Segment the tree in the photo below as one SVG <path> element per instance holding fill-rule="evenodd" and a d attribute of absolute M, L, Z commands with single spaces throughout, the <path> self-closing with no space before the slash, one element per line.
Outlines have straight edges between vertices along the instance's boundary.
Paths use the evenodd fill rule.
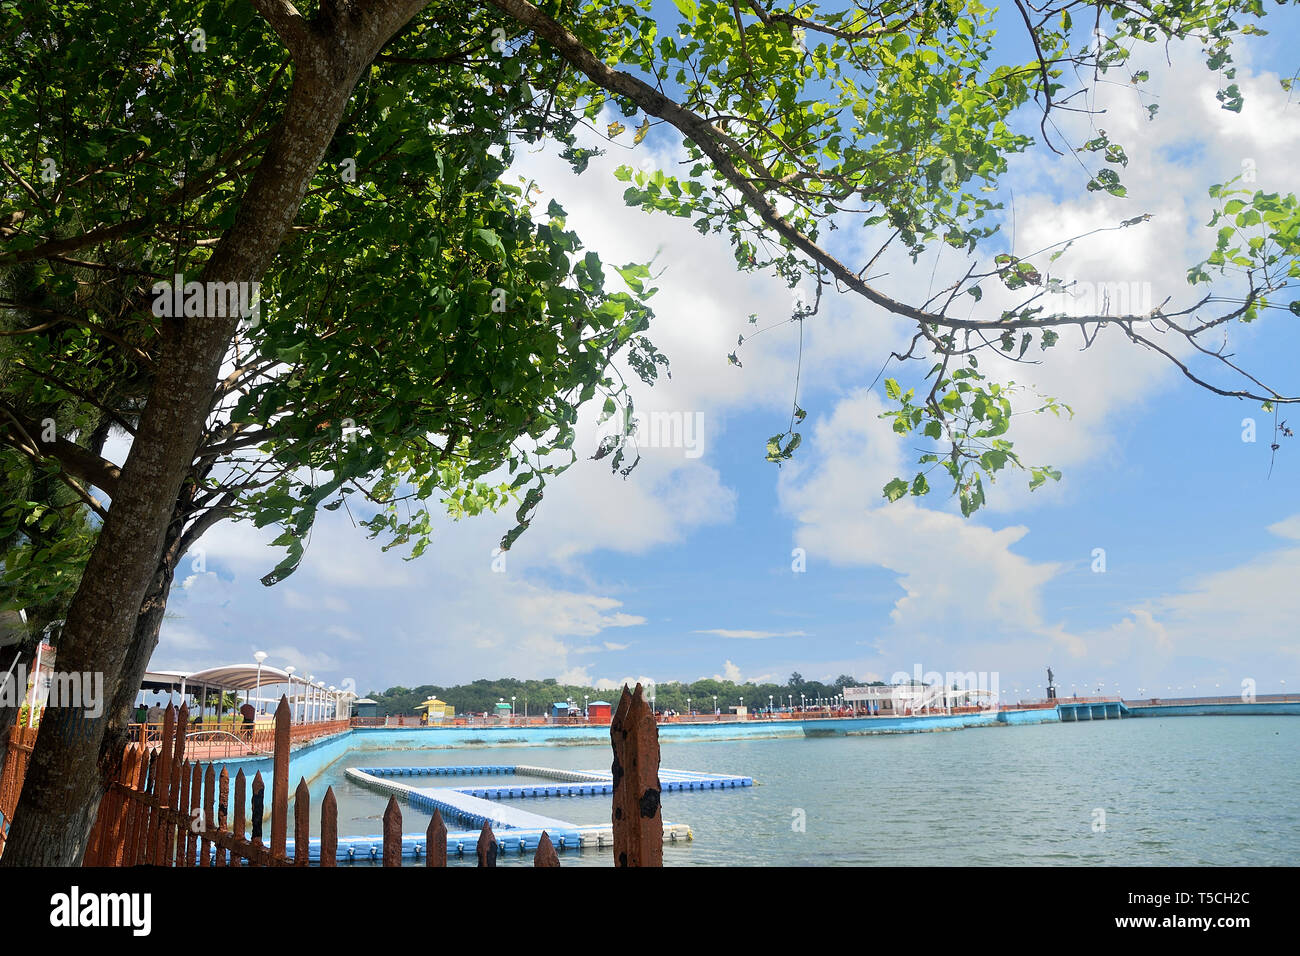
<path fill-rule="evenodd" d="M 271 584 L 296 568 L 317 507 L 339 508 L 354 491 L 375 510 L 363 523 L 389 547 L 409 544 L 416 556 L 428 541 L 429 517 L 422 501 L 441 490 L 453 515 L 470 514 L 522 498 L 506 547 L 526 527 L 550 477 L 577 458 L 571 444 L 578 406 L 600 392 L 613 402 L 623 388 L 610 378 L 610 360 L 626 347 L 643 378 L 651 382 L 664 361 L 640 333 L 649 323 L 643 265 L 618 270 L 633 293 L 606 291 L 603 265 L 564 226 L 564 212 L 553 202 L 535 223 L 529 195 L 501 180 L 521 123 L 563 140 L 568 119 L 549 120 L 519 94 L 467 118 L 455 115 L 468 91 L 430 70 L 420 74 L 398 56 L 389 69 L 411 76 L 366 98 L 349 118 L 359 178 L 321 174 L 331 182 L 308 198 L 283 252 L 284 263 L 263 286 L 266 321 L 231 325 L 222 378 L 210 388 L 200 433 L 164 523 L 164 536 L 118 672 L 103 667 L 113 702 L 94 780 L 105 778 L 142 671 L 154 646 L 176 563 L 214 523 L 227 517 L 281 525 L 286 558 L 266 579 Z M 139 449 L 148 414 L 133 416 L 116 395 L 124 364 L 147 396 L 193 319 L 240 319 L 233 314 L 161 316 L 188 288 L 167 289 L 160 264 L 182 277 L 188 264 L 211 269 L 210 250 L 232 241 L 220 229 L 247 197 L 212 187 L 238 171 L 237 158 L 264 133 L 245 125 L 205 150 L 222 161 L 185 181 L 187 196 L 211 203 L 190 216 L 182 236 L 140 210 L 135 231 L 114 232 L 111 276 L 89 257 L 67 262 L 67 240 L 14 238 L 11 272 L 34 260 L 46 269 L 46 284 L 73 300 L 56 308 L 34 295 L 7 298 L 8 340 L 18 342 L 5 399 L 26 397 L 38 379 L 64 403 L 76 398 L 96 423 L 111 418 Z M 183 117 L 145 110 L 157 94 L 181 114 L 209 77 L 198 75 L 183 96 L 159 89 L 179 74 L 152 69 L 144 86 L 118 85 L 142 122 L 126 138 L 93 110 L 77 114 L 66 150 L 100 160 L 78 183 L 130 172 L 168 189 L 200 133 L 218 136 L 222 129 L 184 129 Z M 41 416 L 6 402 L 8 458 L 58 473 L 108 529 L 123 500 L 117 468 L 86 443 L 97 427 L 67 427 L 43 441 Z M 85 54 L 50 37 L 100 29 L 97 10 L 76 7 L 31 24 L 27 40 L 53 60 Z M 256 38 L 225 59 L 267 79 L 237 115 L 253 114 L 274 95 L 283 64 L 278 50 Z M 34 549 L 49 564 L 51 549 L 28 546 L 6 558 L 7 603 L 27 606 L 42 580 L 40 563 L 13 559 Z M 107 194 L 60 190 L 49 208 L 103 216 Z M 60 756 L 56 708 L 34 767 L 36 782 Z M 23 154 L 36 155 L 45 108 L 38 92 L 28 101 L 34 133 Z M 474 44 L 462 35 L 447 72 L 464 80 Z M 27 501 L 14 509 L 15 532 L 30 536 L 40 503 Z M 138 174 L 140 155 L 112 155 L 122 145 L 145 148 L 156 170 Z M 89 652 L 73 632 L 60 647 L 65 662 Z M 39 232 L 45 207 L 9 216 Z M 107 301 L 112 318 L 85 306 L 87 287 Z M 393 109 L 395 87 L 422 102 L 422 108 Z M 23 803 L 27 822 L 40 815 L 38 783 Z M 177 37 L 164 35 L 136 57 L 168 52 Z M 127 43 L 139 23 L 124 21 L 107 39 Z M 508 464 L 513 480 L 488 484 L 481 477 Z M 21 175 L 17 202 L 34 201 L 35 186 Z M 497 67 L 517 81 L 518 59 L 497 57 Z M 88 827 L 94 800 L 85 800 L 73 829 Z M 358 322 L 354 311 L 367 301 L 384 307 Z M 96 485 L 114 498 L 111 510 L 89 493 Z M 147 148 L 164 138 L 181 139 L 175 150 Z M 80 578 L 84 595 L 95 572 L 92 562 Z M 21 861 L 26 852 L 10 842 L 9 861 Z M 193 310 L 207 311 L 212 300 L 200 294 Z M 78 850 L 46 847 L 47 859 Z M 400 242 L 390 233 L 394 221 L 406 227 Z M 121 71 L 131 78 L 140 63 L 128 61 Z M 281 122 L 281 150 L 293 138 Z M 68 100 L 95 103 L 70 89 Z"/>
<path fill-rule="evenodd" d="M 429 524 L 393 509 L 407 475 L 421 498 L 441 487 L 464 513 L 501 504 L 508 490 L 479 481 L 499 465 L 523 470 L 515 536 L 530 521 L 550 466 L 509 450 L 517 438 L 569 455 L 576 405 L 595 396 L 613 351 L 632 342 L 632 364 L 651 378 L 660 357 L 635 337 L 646 325 L 644 266 L 622 271 L 632 296 L 606 295 L 598 259 L 578 260 L 557 208 L 538 224 L 501 181 L 514 143 L 556 140 L 579 172 L 591 157 L 571 132 L 611 108 L 641 119 L 634 140 L 665 123 L 684 138 L 692 166 L 681 176 L 620 171 L 631 204 L 693 219 L 700 231 L 727 234 L 741 269 L 764 269 L 816 288 L 790 321 L 806 322 L 832 287 L 915 323 L 911 346 L 893 357 L 930 365 L 923 394 L 886 380 L 897 432 L 919 431 L 932 446 L 918 463 L 947 470 L 965 514 L 984 503 L 983 482 L 1005 468 L 1025 468 L 1032 488 L 1058 473 L 1018 460 L 1006 436 L 1015 392 L 978 366 L 977 352 L 1022 362 L 1031 343 L 1051 349 L 1065 327 L 1082 331 L 1086 345 L 1112 330 L 1174 362 L 1192 381 L 1223 394 L 1277 404 L 1296 400 L 1259 383 L 1198 337 L 1266 314 L 1297 269 L 1300 217 L 1295 198 L 1222 187 L 1217 244 L 1189 274 L 1195 285 L 1226 277 L 1228 290 L 1142 314 L 1070 314 L 1047 306 L 1066 284 L 1044 279 L 1044 264 L 1003 254 L 979 261 L 929 301 L 905 302 L 866 279 L 872 260 L 847 265 L 830 243 L 841 222 L 863 222 L 916 257 L 933 242 L 983 255 L 995 230 L 990 187 L 1033 138 L 1014 129 L 1013 115 L 1036 107 L 1046 147 L 1049 117 L 1071 98 L 1064 83 L 1123 69 L 1131 44 L 1192 38 L 1224 79 L 1223 107 L 1241 108 L 1232 76 L 1232 42 L 1259 29 L 1256 0 L 1096 6 L 1094 23 L 1074 25 L 1068 0 L 1015 6 L 1034 51 L 1030 62 L 1000 62 L 992 14 L 977 3 L 865 3 L 843 10 L 681 0 L 677 33 L 661 31 L 648 6 L 598 0 L 540 8 L 524 0 L 329 0 L 302 13 L 287 0 L 209 0 L 176 15 L 153 0 L 130 0 L 109 11 L 81 2 L 24 14 L 3 42 L 4 104 L 0 269 L 31 268 L 37 294 L 5 303 L 28 321 L 7 331 L 37 342 L 47 320 L 78 328 L 86 341 L 59 338 L 61 368 L 107 354 L 93 388 L 58 385 L 132 433 L 123 467 L 36 437 L 12 415 L 5 440 L 35 462 L 53 461 L 101 523 L 68 609 L 59 656 L 70 669 L 103 671 L 117 706 L 145 659 L 177 560 L 205 523 L 238 516 L 281 523 L 286 558 L 271 580 L 293 569 L 316 507 L 343 503 L 349 488 L 376 499 L 369 529 L 420 550 Z M 46 717 L 4 863 L 75 863 L 94 816 L 104 724 L 88 746 L 61 733 L 70 715 L 56 707 Z M 419 364 L 417 385 L 457 398 L 451 379 L 477 396 L 467 422 L 403 386 L 392 356 L 445 344 L 444 360 Z M 1123 146 L 1101 136 L 1079 148 L 1105 163 L 1080 188 L 1122 196 Z M 246 332 L 210 290 L 243 290 L 258 283 L 274 318 Z M 961 318 L 951 306 L 993 280 L 1024 296 L 1013 308 Z M 177 317 L 150 316 L 159 282 L 177 274 L 201 284 Z M 340 448 L 351 387 L 362 389 L 370 444 Z M 797 397 L 787 430 L 768 441 L 769 460 L 786 461 L 799 445 Z M 513 361 L 492 362 L 518 315 L 533 317 L 536 336 L 509 343 Z M 930 491 L 925 471 L 885 486 L 887 498 Z M 625 441 L 619 435 L 596 451 L 622 469 Z M 133 385 L 121 402 L 104 398 L 119 380 Z M 328 464 L 323 482 L 291 474 Z M 89 500 L 92 485 L 110 494 L 111 507 Z M 499 288 L 517 312 L 495 312 Z M 1038 398 L 1034 410 L 1060 412 L 1059 402 Z M 1244 379 L 1222 385 L 1203 368 Z M 81 431 L 68 444 L 95 450 Z M 420 311 L 422 322 L 384 321 Z"/>

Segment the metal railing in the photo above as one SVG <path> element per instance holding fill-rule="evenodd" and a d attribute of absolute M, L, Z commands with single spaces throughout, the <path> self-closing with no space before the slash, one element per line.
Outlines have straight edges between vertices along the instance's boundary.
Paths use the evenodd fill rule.
<path fill-rule="evenodd" d="M 205 760 L 268 754 L 274 751 L 274 724 L 264 719 L 251 723 L 225 719 L 189 722 L 186 727 L 186 745 L 189 751 Z M 351 721 L 345 719 L 291 724 L 289 732 L 291 745 L 348 730 Z M 153 749 L 162 745 L 164 728 L 162 722 L 129 724 L 128 741 Z"/>
<path fill-rule="evenodd" d="M 1252 701 L 1243 701 L 1240 696 L 1166 699 L 1153 698 L 1127 699 L 1117 695 L 1089 696 L 1064 696 L 1056 698 L 999 702 L 993 706 L 965 705 L 945 707 L 940 703 L 919 704 L 871 713 L 862 707 L 821 707 L 752 711 L 745 714 L 700 712 L 689 714 L 656 714 L 658 724 L 709 724 L 725 722 L 771 722 L 853 718 L 940 715 L 960 715 L 996 711 L 1048 709 L 1059 706 L 1123 703 L 1134 706 L 1300 702 L 1300 695 L 1268 694 L 1256 696 Z M 594 726 L 609 725 L 609 718 L 530 716 L 493 716 L 461 715 L 433 721 L 427 726 L 437 728 L 472 728 Z M 424 727 L 419 717 L 407 715 L 391 715 L 386 717 L 353 717 L 350 725 L 361 727 Z"/>

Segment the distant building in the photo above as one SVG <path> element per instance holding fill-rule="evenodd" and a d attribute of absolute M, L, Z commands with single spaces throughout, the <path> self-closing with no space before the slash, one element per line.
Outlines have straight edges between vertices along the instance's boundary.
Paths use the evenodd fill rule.
<path fill-rule="evenodd" d="M 360 717 L 373 717 L 377 716 L 378 702 L 372 699 L 366 698 L 359 698 L 353 701 L 354 715 Z"/>
<path fill-rule="evenodd" d="M 612 718 L 612 707 L 611 703 L 599 700 L 590 702 L 587 710 L 589 719 L 596 721 L 610 721 Z"/>
<path fill-rule="evenodd" d="M 455 707 L 435 697 L 426 700 L 414 708 L 417 713 L 427 712 L 429 721 L 435 722 L 454 717 Z"/>
<path fill-rule="evenodd" d="M 876 685 L 861 687 L 843 687 L 844 703 L 864 713 L 888 715 L 892 714 L 941 711 L 960 706 L 993 706 L 996 696 L 988 690 L 974 688 L 954 689 L 912 681 L 891 685 Z"/>
<path fill-rule="evenodd" d="M 551 706 L 551 717 L 568 717 L 570 714 L 570 708 L 568 702 L 554 702 Z"/>

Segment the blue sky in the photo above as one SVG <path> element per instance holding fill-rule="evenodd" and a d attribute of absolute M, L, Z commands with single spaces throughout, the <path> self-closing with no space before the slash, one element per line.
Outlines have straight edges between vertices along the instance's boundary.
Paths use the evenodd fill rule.
<path fill-rule="evenodd" d="M 741 370 L 725 362 L 751 311 L 769 321 L 789 313 L 790 292 L 773 279 L 736 275 L 725 239 L 700 237 L 688 223 L 626 209 L 611 170 L 628 159 L 671 167 L 680 146 L 658 129 L 635 155 L 614 149 L 577 180 L 552 153 L 525 154 L 516 165 L 570 210 L 569 224 L 608 262 L 655 259 L 663 271 L 651 336 L 672 360 L 673 379 L 637 396 L 638 409 L 700 416 L 703 454 L 647 448 L 642 466 L 625 482 L 600 462 L 582 461 L 553 485 L 532 526 L 495 571 L 492 553 L 509 515 L 444 523 L 435 546 L 417 562 L 381 552 L 339 512 L 321 514 L 301 570 L 273 589 L 257 580 L 277 561 L 263 534 L 245 526 L 218 526 L 181 570 L 153 666 L 187 668 L 251 659 L 254 651 L 360 693 L 393 685 L 452 684 L 480 677 L 551 677 L 610 685 L 626 680 L 785 679 L 793 670 L 816 679 L 850 673 L 865 680 L 920 669 L 997 672 L 1001 688 L 1037 691 L 1049 663 L 1063 686 L 1150 695 L 1239 692 L 1245 679 L 1265 693 L 1300 686 L 1300 445 L 1285 440 L 1268 478 L 1272 419 L 1255 406 L 1200 392 L 1163 361 L 1109 335 L 1083 353 L 1068 332 L 1042 365 L 997 370 L 1073 405 L 1072 421 L 1022 416 L 1010 434 L 1025 460 L 1060 467 L 1063 481 L 1030 494 L 1021 475 L 990 487 L 988 508 L 963 520 L 938 483 L 931 497 L 885 504 L 880 487 L 894 475 L 910 475 L 915 452 L 880 420 L 884 391 L 868 389 L 888 351 L 906 344 L 906 325 L 856 299 L 837 298 L 807 323 L 800 404 L 809 412 L 796 461 L 779 469 L 763 460 L 764 441 L 786 426 L 794 380 L 795 330 L 777 329 L 745 345 Z M 1039 149 L 1012 162 L 1017 252 L 1149 211 L 1151 223 L 1078 245 L 1053 268 L 1090 282 L 1133 282 L 1187 300 L 1183 271 L 1211 249 L 1206 188 L 1253 166 L 1260 189 L 1296 192 L 1300 110 L 1278 87 L 1278 73 L 1295 69 L 1277 36 L 1244 59 L 1238 77 L 1248 103 L 1240 117 L 1217 109 L 1214 79 L 1188 50 L 1173 50 L 1173 68 L 1151 67 L 1161 117 L 1151 125 L 1130 90 L 1103 87 L 1106 127 L 1129 148 L 1124 201 L 1084 192 L 1079 164 Z M 1270 317 L 1232 335 L 1239 360 L 1279 389 L 1297 392 L 1295 317 Z M 966 266 L 951 250 L 944 259 L 886 260 L 885 290 L 901 297 Z M 594 451 L 600 434 L 592 410 L 578 444 Z M 1243 418 L 1256 419 L 1257 442 L 1242 442 Z M 796 548 L 806 555 L 806 571 L 791 570 Z M 1096 548 L 1105 550 L 1105 573 L 1093 571 Z M 1063 126 L 1077 143 L 1087 131 Z"/>

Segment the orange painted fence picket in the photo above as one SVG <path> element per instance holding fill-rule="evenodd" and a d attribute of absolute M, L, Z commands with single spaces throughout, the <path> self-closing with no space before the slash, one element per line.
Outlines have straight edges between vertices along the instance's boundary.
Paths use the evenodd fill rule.
<path fill-rule="evenodd" d="M 0 853 L 2 853 L 10 821 L 19 797 L 39 728 L 15 725 L 10 729 L 8 745 L 2 767 L 0 767 Z"/>
<path fill-rule="evenodd" d="M 263 841 L 266 791 L 260 771 L 250 782 L 241 768 L 234 781 L 233 814 L 228 769 L 185 759 L 188 708 L 168 709 L 153 746 L 131 743 L 126 746 L 117 774 L 102 801 L 82 865 L 115 867 L 148 864 L 163 866 L 308 866 L 312 807 L 309 788 L 301 777 L 294 792 L 294 848 L 291 856 L 287 849 L 290 746 L 293 740 L 288 702 L 283 697 L 275 716 L 269 843 Z M 337 802 L 331 786 L 320 803 L 321 867 L 336 867 L 337 841 Z M 401 865 L 402 815 L 396 800 L 391 799 L 384 815 L 382 864 L 387 867 Z M 436 811 L 427 831 L 426 866 L 447 866 L 447 828 Z M 479 865 L 495 866 L 496 844 L 489 827 L 483 830 Z M 559 866 L 549 836 L 539 845 L 536 866 Z M 24 751 L 11 745 L 9 762 L 23 767 L 32 747 L 28 743 Z M 5 781 L 13 781 L 13 803 L 21 786 L 21 774 L 5 772 Z"/>
<path fill-rule="evenodd" d="M 250 783 L 242 769 L 236 774 L 232 795 L 228 769 L 185 757 L 189 707 L 168 708 L 156 744 L 128 743 L 124 750 L 89 836 L 82 865 L 106 867 L 139 866 L 307 866 L 312 808 L 307 782 L 300 778 L 294 794 L 294 849 L 291 857 L 287 849 L 290 749 L 293 738 L 288 700 L 282 698 L 275 715 L 269 844 L 263 840 L 266 788 L 259 771 Z M 616 866 L 662 866 L 662 821 L 658 810 L 658 732 L 639 684 L 634 695 L 626 687 L 611 726 L 615 773 L 613 823 Z M 8 821 L 18 800 L 38 729 L 16 727 L 11 730 L 8 750 L 0 776 L 0 853 Z M 320 804 L 320 866 L 335 867 L 337 850 L 337 800 L 329 787 Z M 383 866 L 401 866 L 402 814 L 396 799 L 391 799 L 383 816 Z M 447 866 L 447 826 L 436 810 L 426 832 L 425 866 Z M 500 849 L 489 824 L 484 825 L 477 844 L 478 866 L 495 867 Z M 543 833 L 534 857 L 535 867 L 559 867 L 559 859 L 548 834 Z"/>

